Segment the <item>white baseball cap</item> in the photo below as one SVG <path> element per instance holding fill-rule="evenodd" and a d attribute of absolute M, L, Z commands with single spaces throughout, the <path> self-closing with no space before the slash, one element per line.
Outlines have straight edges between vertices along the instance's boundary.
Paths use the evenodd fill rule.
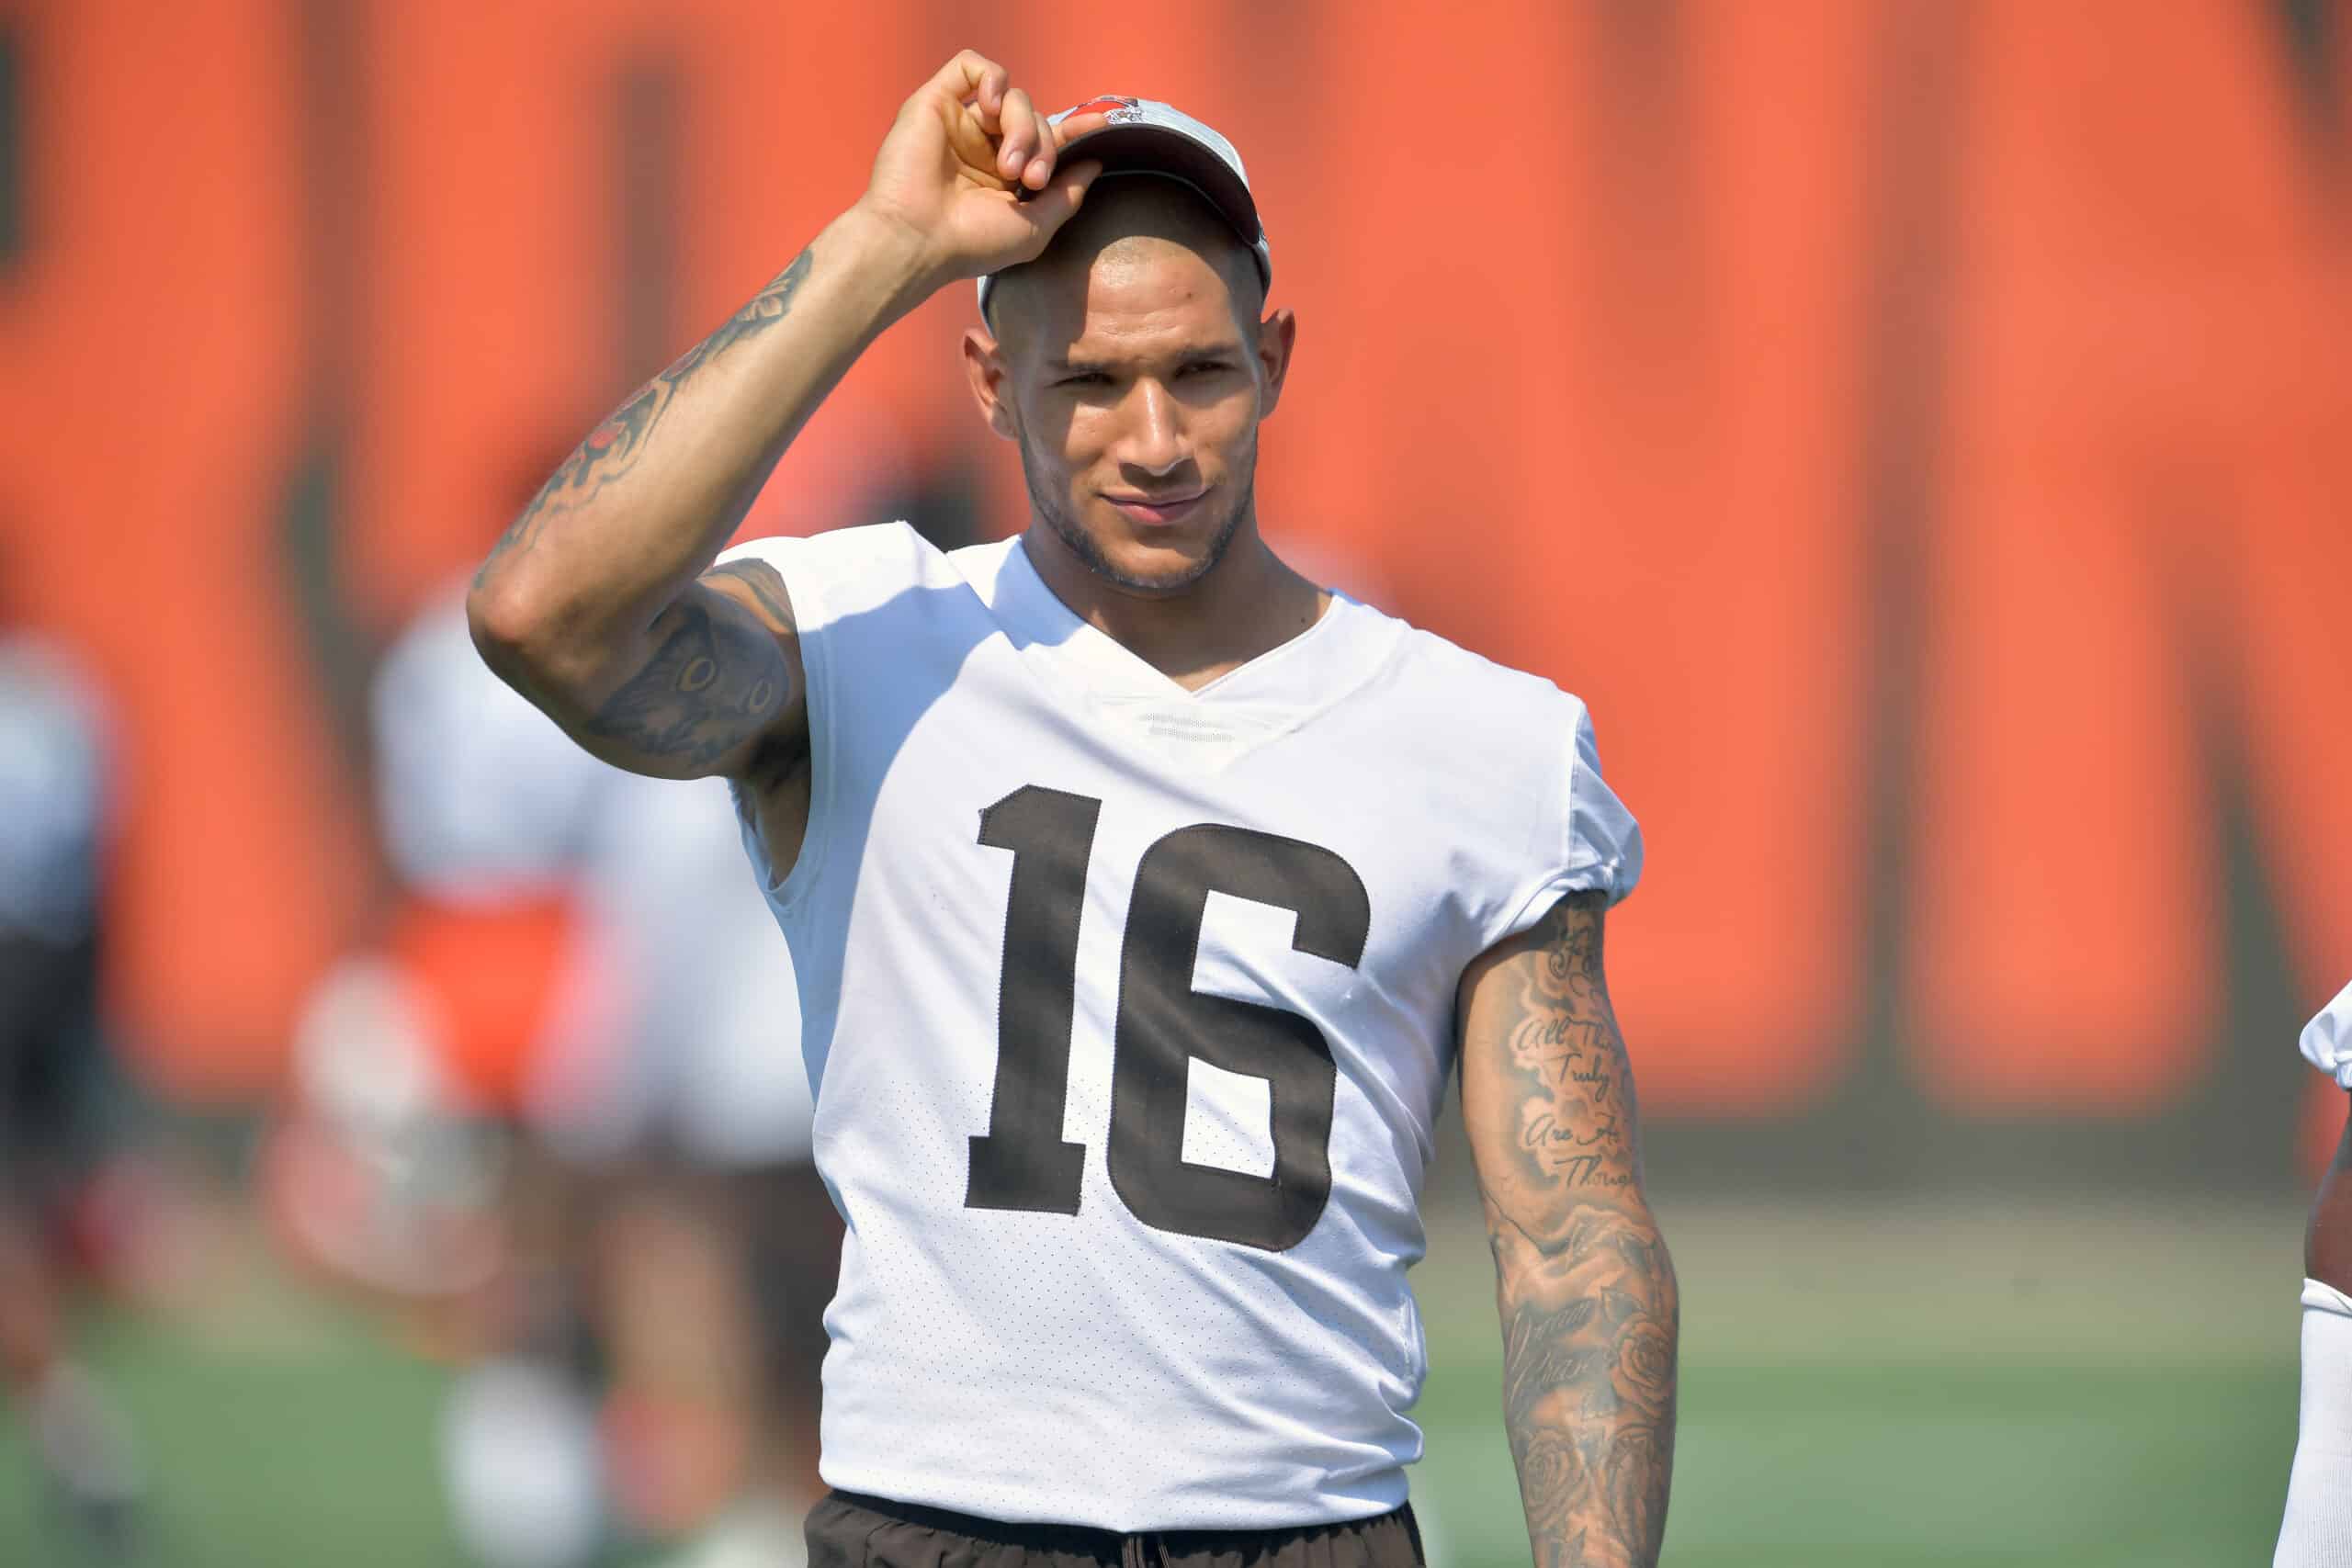
<path fill-rule="evenodd" d="M 1238 153 L 1224 135 L 1166 103 L 1124 96 L 1101 96 L 1049 117 L 1055 125 L 1075 115 L 1103 112 L 1108 123 L 1067 143 L 1056 160 L 1059 168 L 1081 160 L 1101 162 L 1103 175 L 1147 175 L 1176 180 L 1202 196 L 1251 251 L 1263 285 L 1271 285 L 1271 248 Z M 994 274 L 978 278 L 978 298 L 984 321 Z"/>

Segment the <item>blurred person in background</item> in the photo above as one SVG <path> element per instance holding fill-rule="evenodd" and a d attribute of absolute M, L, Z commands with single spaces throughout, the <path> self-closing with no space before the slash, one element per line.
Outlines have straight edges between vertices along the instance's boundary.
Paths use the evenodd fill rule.
<path fill-rule="evenodd" d="M 2307 1231 L 2302 1303 L 2301 1427 L 2274 1568 L 2352 1568 L 2352 1119 L 2347 1119 L 2344 1134 L 2319 1186 Z M 2308 1060 L 2342 1088 L 2352 1091 L 2352 986 L 2348 986 L 2304 1029 L 2300 1044 Z"/>
<path fill-rule="evenodd" d="M 825 1370 L 824 1499 L 808 1526 L 812 1562 L 835 1565 L 1027 1560 L 1407 1565 L 1423 1557 L 1406 1493 L 1424 1351 L 1405 1271 L 1423 1250 L 1419 1201 L 1437 1107 L 1455 1062 L 1498 1271 L 1509 1429 L 1532 1542 L 1543 1564 L 1657 1562 L 1672 1454 L 1679 1297 L 1643 1189 L 1631 1071 L 1602 972 L 1604 913 L 1639 877 L 1639 829 L 1602 780 L 1582 704 L 1307 581 L 1266 547 L 1252 503 L 1258 427 L 1282 393 L 1296 322 L 1263 307 L 1270 254 L 1238 158 L 1216 133 L 1159 103 L 1104 97 L 1048 121 L 992 62 L 965 51 L 900 107 L 861 198 L 726 324 L 631 398 L 560 468 L 480 571 L 469 607 L 483 656 L 594 752 L 637 773 L 731 783 L 755 870 L 795 950 L 822 1172 L 849 1224 Z M 943 286 L 977 277 L 983 321 L 963 344 L 971 392 L 996 434 L 1018 443 L 1033 514 L 1019 538 L 943 554 L 900 525 L 724 547 L 786 445 L 875 335 Z"/>
<path fill-rule="evenodd" d="M 789 956 L 741 870 L 740 834 L 723 788 L 664 790 L 591 759 L 485 669 L 468 638 L 460 591 L 429 604 L 379 664 L 371 696 L 381 830 L 401 890 L 379 942 L 344 960 L 317 987 L 297 1043 L 305 1118 L 281 1138 L 277 1202 L 284 1232 L 332 1274 L 406 1303 L 444 1351 L 468 1361 L 443 1415 L 443 1471 L 456 1524 L 471 1551 L 499 1568 L 560 1568 L 593 1559 L 613 1533 L 698 1538 L 681 1562 L 770 1564 L 797 1558 L 800 1517 L 814 1496 L 818 1370 L 838 1245 L 831 1208 L 808 1163 L 809 1107 Z"/>
<path fill-rule="evenodd" d="M 130 1428 L 96 1377 L 71 1354 L 66 1324 L 71 1292 L 94 1261 L 88 1203 L 106 1140 L 104 1122 L 107 1063 L 99 998 L 102 865 L 114 785 L 105 716 L 98 692 L 62 648 L 0 624 L 0 1391 L 26 1428 L 52 1516 L 87 1548 L 117 1561 L 137 1552 L 144 1481 Z"/>

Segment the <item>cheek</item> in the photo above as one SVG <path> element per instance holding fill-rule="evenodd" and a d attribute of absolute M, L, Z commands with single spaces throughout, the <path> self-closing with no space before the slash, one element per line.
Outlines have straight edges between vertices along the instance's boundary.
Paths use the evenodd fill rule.
<path fill-rule="evenodd" d="M 1082 475 L 1101 462 L 1114 438 L 1114 421 L 1105 412 L 1080 407 L 1062 424 L 1060 440 L 1048 457 L 1057 471 L 1074 476 Z"/>
<path fill-rule="evenodd" d="M 1083 487 L 1083 479 L 1091 466 L 1083 435 L 1077 423 L 1026 424 L 1022 434 L 1022 460 L 1031 486 L 1049 493 L 1068 494 Z"/>
<path fill-rule="evenodd" d="M 1229 467 L 1244 458 L 1252 447 L 1256 424 L 1256 403 L 1254 398 L 1242 397 L 1222 401 L 1201 411 L 1193 423 L 1193 442 L 1204 457 L 1211 457 Z"/>

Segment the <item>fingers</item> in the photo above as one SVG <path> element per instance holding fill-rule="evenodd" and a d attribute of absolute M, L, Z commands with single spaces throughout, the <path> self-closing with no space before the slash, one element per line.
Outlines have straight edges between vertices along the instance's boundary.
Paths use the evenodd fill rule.
<path fill-rule="evenodd" d="M 1025 210 L 1043 235 L 1049 238 L 1078 211 L 1091 184 L 1101 172 L 1102 164 L 1091 160 L 1077 163 L 1052 178 L 1050 185 L 1025 205 Z"/>
<path fill-rule="evenodd" d="M 931 94 L 947 94 L 957 106 L 967 106 L 966 126 L 975 125 L 993 146 L 989 171 L 1024 196 L 1044 195 L 1054 184 L 1054 166 L 1069 142 L 1108 124 L 1108 114 L 1078 115 L 1057 127 L 1042 114 L 1028 92 L 1012 85 L 1012 73 L 977 50 L 962 50 L 908 101 L 908 109 Z"/>
<path fill-rule="evenodd" d="M 995 133 L 995 120 L 1010 78 L 1005 67 L 969 49 L 959 51 L 936 73 L 925 88 L 945 92 L 959 103 L 977 96 L 984 121 L 988 122 L 991 135 Z"/>
<path fill-rule="evenodd" d="M 976 51 L 966 49 L 942 67 L 917 99 L 934 91 L 949 95 L 958 106 L 967 104 L 981 132 L 994 143 L 993 173 L 1000 178 L 1030 193 L 1045 193 L 1052 184 L 1059 151 L 1071 141 L 1108 123 L 1102 112 L 1076 117 L 1057 128 L 1037 109 L 1027 91 L 1011 86 L 1007 69 Z"/>
<path fill-rule="evenodd" d="M 1054 148 L 1051 128 L 1035 109 L 1025 91 L 1015 87 L 1005 93 L 1001 118 L 1000 143 L 997 154 L 997 171 L 1003 178 L 1015 183 L 1025 183 L 1033 189 L 1041 189 L 1050 171 Z"/>
<path fill-rule="evenodd" d="M 1069 117 L 1058 122 L 1045 120 L 1040 122 L 1045 134 L 1044 146 L 1023 169 L 1023 181 L 1031 191 L 1043 192 L 1053 178 L 1061 152 L 1078 139 L 1109 124 L 1107 113 L 1093 110 L 1088 114 Z"/>
<path fill-rule="evenodd" d="M 1051 126 L 1058 147 L 1066 147 L 1077 139 L 1102 129 L 1109 124 L 1109 117 L 1106 111 L 1095 110 L 1080 115 L 1070 116 Z"/>

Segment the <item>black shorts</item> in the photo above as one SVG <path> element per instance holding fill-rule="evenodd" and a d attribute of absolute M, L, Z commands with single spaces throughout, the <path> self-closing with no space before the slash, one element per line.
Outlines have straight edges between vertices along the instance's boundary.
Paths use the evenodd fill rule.
<path fill-rule="evenodd" d="M 1079 1527 L 1010 1524 L 838 1490 L 830 1492 L 808 1517 L 808 1568 L 1424 1568 L 1421 1540 L 1408 1504 L 1367 1519 L 1271 1530 L 1188 1530 L 1131 1535 Z"/>
<path fill-rule="evenodd" d="M 0 1200 L 19 1210 L 20 1217 L 44 1221 L 85 1171 L 96 1153 L 96 1125 L 105 1066 L 99 1029 L 97 946 L 91 937 L 60 948 L 26 937 L 0 932 Z"/>

